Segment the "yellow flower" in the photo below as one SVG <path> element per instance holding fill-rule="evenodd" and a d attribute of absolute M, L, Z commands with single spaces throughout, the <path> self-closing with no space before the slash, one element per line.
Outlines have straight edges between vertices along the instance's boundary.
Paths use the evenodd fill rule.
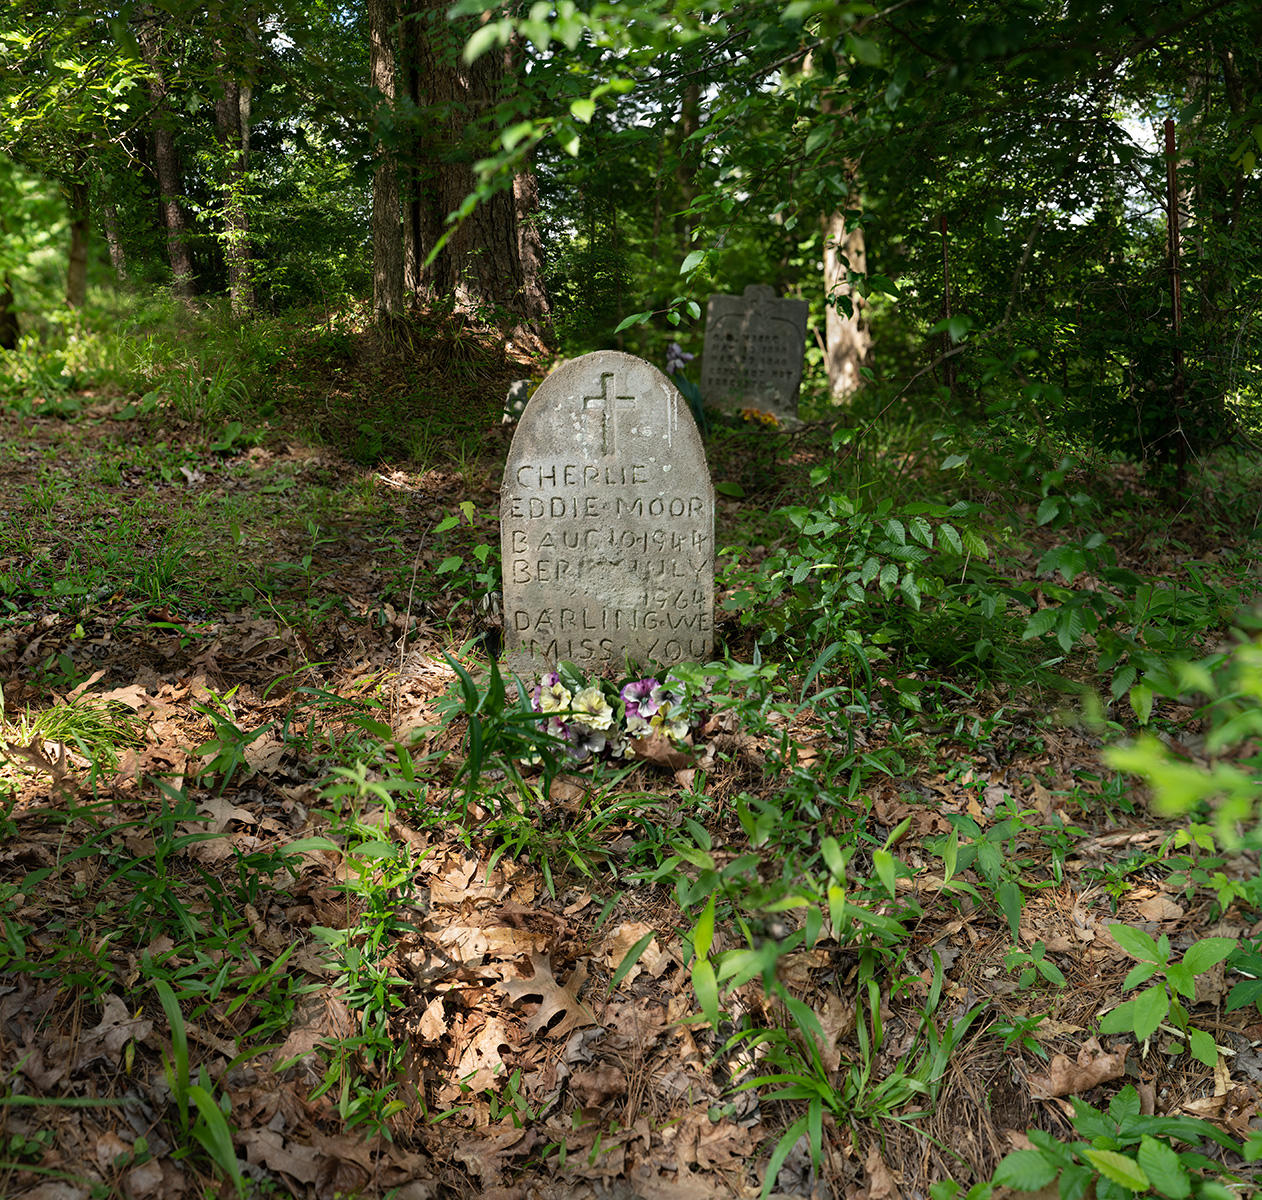
<path fill-rule="evenodd" d="M 573 697 L 572 706 L 574 712 L 573 721 L 594 730 L 606 730 L 610 728 L 613 720 L 613 709 L 599 688 L 593 686 L 582 689 Z"/>
<path fill-rule="evenodd" d="M 557 682 L 541 688 L 539 699 L 539 711 L 546 713 L 569 710 L 572 699 L 572 693 L 558 680 Z"/>

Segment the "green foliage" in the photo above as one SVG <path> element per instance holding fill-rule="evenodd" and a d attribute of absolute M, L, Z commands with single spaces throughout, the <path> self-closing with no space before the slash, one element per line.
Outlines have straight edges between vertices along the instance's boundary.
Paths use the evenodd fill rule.
<path fill-rule="evenodd" d="M 1218 1052 L 1212 1035 L 1190 1024 L 1187 1008 L 1195 999 L 1195 977 L 1206 972 L 1229 956 L 1236 947 L 1235 938 L 1207 937 L 1193 943 L 1181 960 L 1172 962 L 1168 937 L 1164 934 L 1156 941 L 1144 931 L 1115 923 L 1110 928 L 1111 934 L 1124 951 L 1139 961 L 1123 982 L 1123 991 L 1128 991 L 1157 976 L 1161 978 L 1136 996 L 1117 1005 L 1101 1020 L 1100 1027 L 1104 1033 L 1133 1032 L 1139 1041 L 1146 1042 L 1168 1019 L 1187 1040 L 1186 1049 L 1203 1065 L 1212 1068 L 1217 1064 Z"/>
<path fill-rule="evenodd" d="M 238 1196 L 244 1197 L 248 1191 L 236 1155 L 230 1126 L 231 1102 L 227 1093 L 219 1096 L 204 1066 L 200 1067 L 195 1083 L 191 1075 L 187 1032 L 178 999 L 166 979 L 158 977 L 152 980 L 171 1031 L 173 1051 L 168 1059 L 164 1054 L 164 1065 L 167 1081 L 177 1108 L 181 1133 L 195 1140 L 227 1180 L 231 1182 Z"/>
<path fill-rule="evenodd" d="M 761 627 L 757 640 L 764 646 L 782 644 L 787 651 L 817 655 L 828 646 L 838 646 L 842 657 L 867 679 L 874 664 L 894 659 L 891 686 L 904 706 L 919 708 L 918 688 L 909 671 L 929 662 L 941 668 L 964 664 L 981 673 L 1016 659 L 1017 627 L 1005 615 L 1014 590 L 991 582 L 979 566 L 991 554 L 979 522 L 981 506 L 960 499 L 953 504 L 916 502 L 900 505 L 892 499 L 830 492 L 813 507 L 795 506 L 779 511 L 796 533 L 790 544 L 769 556 L 754 575 L 730 568 L 727 583 L 736 587 L 724 603 L 746 623 Z M 826 484 L 829 476 L 821 468 L 814 482 Z"/>
<path fill-rule="evenodd" d="M 1060 1196 L 1079 1199 L 1093 1193 L 1100 1200 L 1126 1200 L 1133 1195 L 1153 1193 L 1176 1200 L 1191 1197 L 1207 1200 L 1228 1200 L 1237 1193 L 1231 1185 L 1240 1181 L 1199 1151 L 1209 1141 L 1233 1153 L 1243 1153 L 1252 1162 L 1251 1145 L 1241 1146 L 1210 1123 L 1197 1118 L 1141 1116 L 1139 1095 L 1129 1084 L 1111 1101 L 1107 1111 L 1100 1111 L 1074 1096 L 1072 1123 L 1079 1140 L 1064 1143 L 1043 1130 L 1031 1129 L 1026 1133 L 1035 1148 L 1011 1152 L 1002 1160 L 989 1184 L 977 1186 L 966 1195 L 986 1200 L 993 1187 L 1003 1186 L 1021 1192 L 1033 1192 L 1058 1182 Z M 933 1192 L 934 1200 L 955 1200 L 964 1194 L 957 1188 L 940 1185 Z"/>
<path fill-rule="evenodd" d="M 1262 761 L 1255 750 L 1262 727 L 1262 639 L 1193 663 L 1171 663 L 1163 692 L 1173 698 L 1191 692 L 1207 697 L 1202 712 L 1209 725 L 1206 746 L 1211 762 L 1204 768 L 1179 758 L 1157 737 L 1147 734 L 1134 743 L 1111 747 L 1105 759 L 1116 768 L 1138 775 L 1150 786 L 1158 810 L 1170 814 L 1193 812 L 1212 804 L 1215 834 L 1228 847 L 1257 844 L 1262 811 L 1258 788 L 1262 773 Z"/>
<path fill-rule="evenodd" d="M 1066 983 L 1064 973 L 1046 957 L 1046 945 L 1041 941 L 1036 941 L 1027 952 L 1016 948 L 1005 955 L 1004 964 L 1009 970 L 1021 969 L 1017 985 L 1019 990 L 1024 990 L 1040 978 L 1056 987 L 1063 987 Z"/>

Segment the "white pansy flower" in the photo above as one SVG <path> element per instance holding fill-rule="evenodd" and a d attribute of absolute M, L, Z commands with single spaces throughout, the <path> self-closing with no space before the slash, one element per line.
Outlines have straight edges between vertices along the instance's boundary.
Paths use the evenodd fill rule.
<path fill-rule="evenodd" d="M 558 680 L 552 683 L 541 686 L 538 703 L 540 712 L 548 713 L 569 710 L 573 698 L 572 693 Z"/>
<path fill-rule="evenodd" d="M 590 686 L 578 692 L 573 698 L 572 703 L 573 714 L 572 720 L 593 730 L 607 730 L 611 727 L 613 719 L 613 709 L 598 687 Z"/>

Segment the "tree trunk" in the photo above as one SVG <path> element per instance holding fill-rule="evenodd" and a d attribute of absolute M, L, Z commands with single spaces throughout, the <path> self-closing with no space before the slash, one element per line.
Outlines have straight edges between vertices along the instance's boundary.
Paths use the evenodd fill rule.
<path fill-rule="evenodd" d="M 680 118 L 676 130 L 676 179 L 680 202 L 680 209 L 675 218 L 675 230 L 678 252 L 685 257 L 691 248 L 692 223 L 688 213 L 696 194 L 695 176 L 696 170 L 695 150 L 688 140 L 699 128 L 700 116 L 700 84 L 691 82 L 685 89 L 681 104 Z"/>
<path fill-rule="evenodd" d="M 66 186 L 70 223 L 70 242 L 66 283 L 66 303 L 68 307 L 76 309 L 82 308 L 86 300 L 87 250 L 90 231 L 89 204 L 89 190 L 85 182 L 74 179 Z"/>
<path fill-rule="evenodd" d="M 101 207 L 102 222 L 112 265 L 119 283 L 127 283 L 128 276 L 125 251 L 121 241 L 116 208 L 112 202 L 104 202 Z"/>
<path fill-rule="evenodd" d="M 189 227 L 179 199 L 182 191 L 180 166 L 173 133 L 173 120 L 167 100 L 168 88 L 161 57 L 162 41 L 158 18 L 150 8 L 143 12 L 137 28 L 138 41 L 149 72 L 148 88 L 150 99 L 155 171 L 157 178 L 162 216 L 167 234 L 167 247 L 175 295 L 186 302 L 192 299 L 195 293 L 194 275 L 188 241 Z"/>
<path fill-rule="evenodd" d="M 866 273 L 866 256 L 863 229 L 858 225 L 847 233 L 844 214 L 839 210 L 824 219 L 824 279 L 826 303 L 825 357 L 831 395 L 836 400 L 844 399 L 862 386 L 860 371 L 871 353 L 871 336 L 865 313 L 866 301 L 858 295 L 849 281 L 847 272 Z"/>
<path fill-rule="evenodd" d="M 403 249 L 395 150 L 388 144 L 387 137 L 392 131 L 392 119 L 396 92 L 394 35 L 395 7 L 391 0 L 367 0 L 370 40 L 370 86 L 381 96 L 376 112 L 375 148 L 376 166 L 374 174 L 372 218 L 374 309 L 380 323 L 403 315 Z"/>
<path fill-rule="evenodd" d="M 542 329 L 550 322 L 551 309 L 545 282 L 545 267 L 542 241 L 537 222 L 539 203 L 537 179 L 528 161 L 514 178 L 514 202 L 518 241 L 518 251 L 523 275 L 522 296 L 523 315 Z"/>
<path fill-rule="evenodd" d="M 230 306 L 233 316 L 240 317 L 253 310 L 254 305 L 248 213 L 246 191 L 251 128 L 252 87 L 248 79 L 243 80 L 224 40 L 221 36 L 215 42 L 215 63 L 220 89 L 216 102 L 216 127 L 221 156 L 222 184 L 220 215 L 225 263 L 228 279 Z M 250 37 L 248 27 L 234 31 L 238 36 Z"/>
<path fill-rule="evenodd" d="M 422 180 L 420 168 L 423 157 L 423 140 L 415 129 L 408 140 L 407 150 L 397 159 L 401 197 L 402 219 L 403 286 L 405 296 L 418 300 L 428 298 L 427 273 L 424 268 L 424 222 L 421 195 Z M 413 116 L 420 112 L 422 101 L 420 66 L 418 50 L 418 22 L 403 11 L 399 36 L 399 73 Z"/>
<path fill-rule="evenodd" d="M 6 273 L 0 279 L 0 349 L 11 350 L 16 349 L 20 335 L 20 329 L 10 274 Z"/>
<path fill-rule="evenodd" d="M 551 335 L 540 242 L 531 220 L 522 221 L 537 205 L 537 187 L 528 168 L 515 180 L 512 189 L 500 189 L 484 196 L 461 221 L 448 226 L 447 215 L 460 211 L 479 184 L 472 165 L 487 152 L 494 136 L 494 109 L 514 88 L 514 49 L 484 54 L 473 64 L 465 64 L 460 54 L 472 25 L 446 20 L 447 0 L 411 0 L 416 18 L 418 71 L 425 88 L 427 121 L 421 177 L 421 239 L 427 254 L 443 243 L 427 273 L 427 283 L 437 295 L 451 298 L 459 309 L 495 319 L 503 328 L 528 341 L 541 341 Z"/>

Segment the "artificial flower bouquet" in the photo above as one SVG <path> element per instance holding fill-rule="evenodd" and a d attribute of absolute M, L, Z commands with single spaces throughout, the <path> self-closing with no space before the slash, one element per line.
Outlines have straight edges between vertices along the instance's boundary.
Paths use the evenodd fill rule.
<path fill-rule="evenodd" d="M 631 679 L 617 685 L 603 680 L 585 681 L 571 663 L 562 663 L 558 670 L 543 675 L 533 693 L 533 710 L 547 716 L 546 732 L 563 744 L 568 755 L 575 763 L 593 758 L 653 757 L 645 752 L 645 746 L 664 743 L 674 749 L 692 745 L 693 732 L 701 727 L 711 712 L 709 677 L 679 667 L 662 675 Z"/>

